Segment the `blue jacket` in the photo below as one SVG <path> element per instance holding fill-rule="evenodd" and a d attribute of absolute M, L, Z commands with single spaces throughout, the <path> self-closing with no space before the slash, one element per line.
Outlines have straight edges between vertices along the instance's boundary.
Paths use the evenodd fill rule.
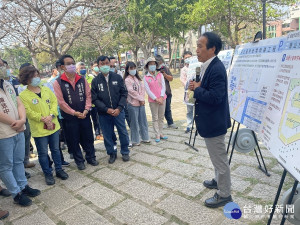
<path fill-rule="evenodd" d="M 227 74 L 225 68 L 223 64 L 216 56 L 209 65 L 204 74 L 200 87 L 196 88 L 194 92 L 194 98 L 196 99 L 195 106 L 195 120 L 198 132 L 202 137 L 207 138 L 217 137 L 226 133 L 228 128 L 231 127 L 231 123 L 230 116 L 228 100 L 227 79 Z"/>

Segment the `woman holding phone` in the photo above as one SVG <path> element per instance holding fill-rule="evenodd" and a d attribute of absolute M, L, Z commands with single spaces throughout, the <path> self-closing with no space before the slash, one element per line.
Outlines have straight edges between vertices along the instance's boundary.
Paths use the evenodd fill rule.
<path fill-rule="evenodd" d="M 48 156 L 48 144 L 55 166 L 56 176 L 64 180 L 68 179 L 68 175 L 62 168 L 62 163 L 59 148 L 59 132 L 60 126 L 58 121 L 57 100 L 53 92 L 47 87 L 41 85 L 41 81 L 39 71 L 33 67 L 25 67 L 20 70 L 19 77 L 20 82 L 24 85 L 27 85 L 27 89 L 20 93 L 20 97 L 25 107 L 27 116 L 31 129 L 32 137 L 34 138 L 37 149 L 39 160 L 39 162 L 45 176 L 46 185 L 53 185 L 55 182 L 52 172 L 52 167 L 50 164 Z"/>

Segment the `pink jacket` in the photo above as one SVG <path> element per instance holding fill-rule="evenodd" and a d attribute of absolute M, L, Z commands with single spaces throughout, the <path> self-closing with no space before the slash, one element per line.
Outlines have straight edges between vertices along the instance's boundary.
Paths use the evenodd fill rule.
<path fill-rule="evenodd" d="M 162 73 L 159 72 L 155 75 L 157 76 L 154 76 L 149 73 L 144 76 L 145 89 L 146 89 L 148 96 L 148 101 L 151 102 L 155 102 L 155 99 L 160 97 L 164 97 L 165 100 L 167 97 L 165 93 L 166 90 L 165 85 L 164 77 L 163 77 Z"/>
<path fill-rule="evenodd" d="M 127 100 L 130 105 L 135 106 L 140 106 L 140 101 L 145 101 L 145 90 L 143 82 L 139 80 L 134 76 L 130 76 L 130 75 L 125 79 L 125 83 L 128 93 L 128 95 Z"/>

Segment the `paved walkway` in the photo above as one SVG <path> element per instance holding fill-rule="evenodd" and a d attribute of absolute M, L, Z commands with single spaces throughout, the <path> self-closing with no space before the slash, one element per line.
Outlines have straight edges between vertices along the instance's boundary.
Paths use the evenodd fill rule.
<path fill-rule="evenodd" d="M 169 141 L 163 141 L 159 144 L 143 145 L 133 148 L 131 152 L 131 161 L 124 163 L 119 156 L 115 163 L 109 166 L 103 142 L 96 142 L 95 146 L 97 158 L 100 162 L 100 166 L 94 167 L 88 165 L 85 171 L 78 171 L 73 160 L 70 167 L 65 170 L 69 173 L 70 179 L 63 181 L 56 179 L 55 186 L 47 186 L 37 159 L 33 160 L 37 163 L 36 167 L 27 171 L 33 176 L 29 180 L 30 185 L 41 190 L 42 194 L 34 199 L 34 204 L 28 208 L 24 208 L 14 205 L 11 198 L 0 198 L 0 208 L 10 210 L 10 215 L 7 219 L 0 221 L 0 225 L 4 224 L 27 225 L 46 225 L 57 224 L 61 225 L 106 224 L 147 224 L 151 225 L 160 224 L 193 224 L 202 225 L 216 224 L 220 225 L 235 224 L 239 225 L 252 224 L 266 224 L 268 213 L 265 213 L 265 207 L 272 204 L 283 169 L 278 165 L 276 160 L 266 149 L 262 149 L 266 164 L 271 176 L 267 178 L 257 167 L 257 162 L 254 152 L 247 154 L 234 153 L 231 166 L 232 178 L 233 199 L 241 208 L 243 215 L 240 220 L 228 220 L 223 214 L 222 208 L 216 209 L 210 209 L 203 206 L 203 201 L 214 194 L 214 191 L 204 188 L 202 184 L 203 180 L 212 178 L 213 174 L 212 166 L 203 140 L 198 136 L 196 143 L 199 152 L 195 151 L 183 143 L 189 138 L 184 132 L 184 128 L 186 108 L 182 103 L 182 89 L 175 89 L 173 93 L 173 116 L 177 124 L 181 126 L 178 130 L 165 129 L 165 134 L 169 136 Z M 293 181 L 289 176 L 284 186 L 285 190 L 291 187 Z M 147 114 L 150 119 L 150 111 L 147 107 Z M 274 220 L 274 224 L 279 224 L 278 220 Z M 149 133 L 153 136 L 152 127 Z M 262 206 L 261 213 L 258 212 Z"/>

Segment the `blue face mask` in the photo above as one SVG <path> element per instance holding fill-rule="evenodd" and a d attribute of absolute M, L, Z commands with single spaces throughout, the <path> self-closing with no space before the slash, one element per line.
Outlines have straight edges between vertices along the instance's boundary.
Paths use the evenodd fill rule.
<path fill-rule="evenodd" d="M 111 73 L 112 72 L 115 72 L 115 68 L 110 68 Z"/>
<path fill-rule="evenodd" d="M 97 73 L 99 73 L 99 67 L 94 67 L 93 70 Z"/>
<path fill-rule="evenodd" d="M 84 76 L 85 74 L 86 76 L 87 70 L 85 69 L 81 69 L 80 72 L 80 74 Z"/>
<path fill-rule="evenodd" d="M 11 74 L 11 73 L 10 69 L 7 69 L 7 76 L 8 78 Z"/>
<path fill-rule="evenodd" d="M 31 85 L 35 87 L 39 86 L 39 85 L 41 81 L 40 77 L 34 77 L 31 82 Z"/>
<path fill-rule="evenodd" d="M 99 68 L 101 73 L 106 74 L 108 74 L 110 70 L 110 66 L 106 65 L 104 66 L 102 66 Z"/>
<path fill-rule="evenodd" d="M 152 72 L 156 71 L 156 65 L 149 65 L 148 68 L 149 71 Z"/>

